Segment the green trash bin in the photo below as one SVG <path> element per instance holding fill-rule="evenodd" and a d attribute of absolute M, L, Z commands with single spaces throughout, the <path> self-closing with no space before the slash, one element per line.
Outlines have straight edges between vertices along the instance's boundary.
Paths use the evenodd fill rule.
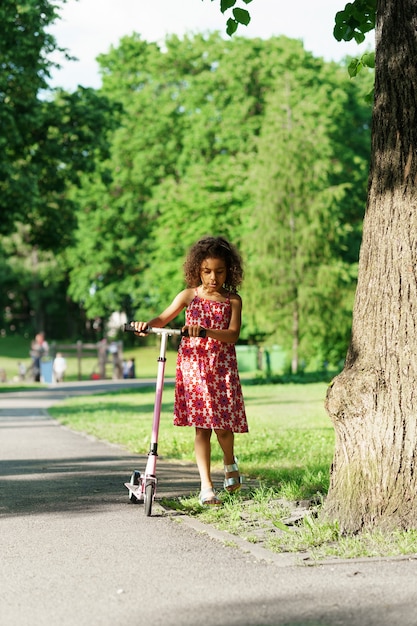
<path fill-rule="evenodd" d="M 238 365 L 239 372 L 253 372 L 257 370 L 257 366 L 258 350 L 257 346 L 249 345 L 236 345 L 236 353 Z"/>
<path fill-rule="evenodd" d="M 263 353 L 263 367 L 265 371 L 272 373 L 281 374 L 285 371 L 285 367 L 287 358 L 286 352 L 281 347 L 277 345 L 272 345 L 274 346 L 265 347 Z"/>

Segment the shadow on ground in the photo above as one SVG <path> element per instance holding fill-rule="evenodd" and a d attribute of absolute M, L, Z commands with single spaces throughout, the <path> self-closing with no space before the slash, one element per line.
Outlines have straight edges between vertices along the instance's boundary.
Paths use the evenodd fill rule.
<path fill-rule="evenodd" d="M 0 462 L 0 480 L 2 495 L 0 505 L 0 516 L 33 515 L 40 513 L 80 513 L 93 512 L 116 503 L 122 506 L 134 506 L 129 503 L 128 492 L 123 483 L 128 481 L 133 470 L 143 471 L 146 464 L 146 457 L 122 455 L 108 455 L 110 456 L 73 458 L 10 460 Z M 195 468 L 181 465 L 165 464 L 162 458 L 158 463 L 157 470 L 158 483 L 157 488 L 157 500 L 163 497 L 174 497 L 197 492 L 199 484 Z"/>

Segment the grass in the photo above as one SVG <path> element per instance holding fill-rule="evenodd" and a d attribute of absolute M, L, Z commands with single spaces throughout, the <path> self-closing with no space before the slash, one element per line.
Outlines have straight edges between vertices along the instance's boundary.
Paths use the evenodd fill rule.
<path fill-rule="evenodd" d="M 329 472 L 334 442 L 334 432 L 323 406 L 326 385 L 321 382 L 307 386 L 295 385 L 244 385 L 245 400 L 250 430 L 250 434 L 236 435 L 236 453 L 244 473 L 252 480 L 274 485 L 280 497 L 291 499 L 310 498 L 318 492 L 327 493 Z M 64 424 L 76 430 L 81 430 L 98 438 L 114 442 L 123 446 L 133 453 L 147 453 L 149 446 L 154 398 L 154 387 L 119 393 L 72 399 L 50 409 L 51 414 Z M 173 386 L 166 385 L 163 398 L 159 443 L 159 451 L 164 457 L 194 462 L 193 448 L 194 430 L 186 428 L 176 428 L 172 427 Z M 219 470 L 222 466 L 222 454 L 219 446 L 215 442 L 212 456 L 213 466 Z"/>
<path fill-rule="evenodd" d="M 254 544 L 258 544 L 274 553 L 292 553 L 314 562 L 319 562 L 325 559 L 343 559 L 411 556 L 417 554 L 417 530 L 383 532 L 379 530 L 367 531 L 348 536 L 341 533 L 337 522 L 322 522 L 318 517 L 321 505 L 317 504 L 310 508 L 309 513 L 295 521 L 290 518 L 294 512 L 293 503 L 279 498 L 275 488 L 262 486 L 258 488 L 232 495 L 222 494 L 223 507 L 203 508 L 199 503 L 197 496 L 162 502 L 167 508 L 181 511 L 190 516 L 198 516 L 201 521 Z"/>

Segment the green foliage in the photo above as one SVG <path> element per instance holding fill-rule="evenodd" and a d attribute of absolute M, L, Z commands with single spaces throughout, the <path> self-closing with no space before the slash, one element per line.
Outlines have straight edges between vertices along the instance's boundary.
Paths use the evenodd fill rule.
<path fill-rule="evenodd" d="M 233 18 L 228 18 L 226 25 L 226 32 L 229 36 L 233 35 L 236 31 L 239 24 L 248 25 L 251 19 L 248 11 L 239 7 L 234 8 L 237 0 L 220 0 L 220 9 L 223 14 L 228 10 L 232 8 Z M 243 0 L 244 4 L 248 4 L 253 0 Z"/>
<path fill-rule="evenodd" d="M 47 92 L 49 73 L 53 64 L 50 60 L 51 53 L 58 49 L 55 39 L 47 31 L 57 17 L 56 4 L 47 0 L 26 0 L 22 3 L 6 0 L 0 6 L 0 51 L 2 62 L 2 72 L 0 78 L 0 123 L 3 131 L 0 140 L 0 206 L 2 213 L 0 235 L 11 237 L 0 242 L 4 249 L 0 262 L 1 304 L 5 314 L 0 317 L 10 330 L 27 331 L 33 325 L 31 332 L 42 327 L 49 330 L 71 312 L 72 306 L 68 307 L 66 294 L 67 282 L 62 251 L 72 243 L 76 219 L 76 206 L 67 193 L 70 184 L 78 185 L 83 172 L 92 173 L 97 161 L 106 155 L 107 146 L 106 133 L 113 123 L 115 109 L 104 96 L 91 89 L 78 88 L 72 95 L 62 92 L 51 94 Z M 61 329 L 65 332 L 74 327 L 64 324 Z"/>
<path fill-rule="evenodd" d="M 119 127 L 112 133 L 110 158 L 98 162 L 96 175 L 82 178 L 82 185 L 69 196 L 78 208 L 75 243 L 65 255 L 70 268 L 70 296 L 86 310 L 88 317 L 105 317 L 113 310 L 124 309 L 130 317 L 150 317 L 165 307 L 183 285 L 182 264 L 188 247 L 200 236 L 209 233 L 226 235 L 240 247 L 246 261 L 246 284 L 244 288 L 244 338 L 275 335 L 286 347 L 295 302 L 299 308 L 302 357 L 339 360 L 347 344 L 365 195 L 369 141 L 369 110 L 361 102 L 363 80 L 352 86 L 341 67 L 312 58 L 299 43 L 285 38 L 224 41 L 218 34 L 167 38 L 163 49 L 136 36 L 122 38 L 119 46 L 100 58 L 104 96 L 122 106 Z"/>
<path fill-rule="evenodd" d="M 334 36 L 339 41 L 344 40 L 349 41 L 354 38 L 357 43 L 362 43 L 365 38 L 365 34 L 375 28 L 376 10 L 376 0 L 355 0 L 351 3 L 347 3 L 344 10 L 337 13 L 335 19 Z"/>
<path fill-rule="evenodd" d="M 244 289 L 244 339 L 287 339 L 296 301 L 299 309 L 302 356 L 336 360 L 346 347 L 367 176 L 366 156 L 369 133 L 369 111 L 359 104 L 360 87 L 350 87 L 339 67 L 316 59 L 304 51 L 301 44 L 282 37 L 266 41 L 235 38 L 225 41 L 217 34 L 167 38 L 163 46 L 143 41 L 137 34 L 126 38 L 99 59 L 104 86 L 100 92 L 80 88 L 72 94 L 57 92 L 49 99 L 37 97 L 41 83 L 34 83 L 31 111 L 15 120 L 21 136 L 7 162 L 8 171 L 0 183 L 7 219 L 2 222 L 3 232 L 19 235 L 11 242 L 3 241 L 4 252 L 0 260 L 0 279 L 4 287 L 2 303 L 16 316 L 7 323 L 16 327 L 17 315 L 32 316 L 36 326 L 48 324 L 59 310 L 83 311 L 88 318 L 106 318 L 114 310 L 124 310 L 130 318 L 155 314 L 183 287 L 182 263 L 190 243 L 206 233 L 226 235 L 240 247 L 246 262 L 246 285 Z M 247 20 L 237 2 L 224 2 L 221 9 L 234 11 L 234 19 Z M 292 214 L 297 225 L 294 241 L 289 246 L 288 225 Z M 43 50 L 52 50 L 56 43 L 45 38 Z M 50 67 L 44 59 L 45 78 Z M 33 253 L 39 261 L 31 265 Z"/>
<path fill-rule="evenodd" d="M 376 0 L 354 0 L 354 2 L 346 4 L 345 9 L 337 13 L 335 17 L 334 36 L 338 41 L 349 41 L 353 39 L 359 44 L 363 42 L 367 33 L 375 29 L 376 11 Z M 365 68 L 375 68 L 375 52 L 367 52 L 359 58 L 352 58 L 348 67 L 348 71 L 351 78 L 357 76 L 358 73 Z M 366 96 L 365 100 L 368 104 L 372 104 L 373 100 L 373 87 Z"/>
<path fill-rule="evenodd" d="M 350 333 L 350 315 L 355 285 L 361 223 L 365 205 L 367 168 L 369 153 L 369 110 L 359 103 L 358 85 L 347 85 L 344 70 L 321 63 L 300 50 L 298 58 L 294 55 L 286 70 L 277 79 L 267 101 L 263 123 L 258 142 L 258 159 L 251 172 L 256 211 L 251 208 L 244 242 L 250 262 L 244 292 L 249 333 L 255 337 L 265 335 L 290 350 L 293 345 L 293 358 L 298 365 L 301 356 L 307 362 L 315 355 L 336 364 L 344 356 Z M 347 127 L 359 129 L 348 138 Z M 338 311 L 336 325 L 334 321 L 334 310 Z"/>
<path fill-rule="evenodd" d="M 32 129 L 33 144 L 26 174 L 32 181 L 31 185 L 33 193 L 30 198 L 22 199 L 26 207 L 26 221 L 31 224 L 29 239 L 32 244 L 48 250 L 62 250 L 71 243 L 73 230 L 76 224 L 74 202 L 68 197 L 67 190 L 70 183 L 79 184 L 82 172 L 93 172 L 95 165 L 95 157 L 102 159 L 107 153 L 106 130 L 110 126 L 113 112 L 107 99 L 93 90 L 80 87 L 73 93 L 58 92 L 53 102 L 42 101 L 39 108 L 41 114 L 38 127 Z"/>
<path fill-rule="evenodd" d="M 14 219 L 26 217 L 25 207 L 28 198 L 33 196 L 36 191 L 31 171 L 32 149 L 36 141 L 31 134 L 41 125 L 43 104 L 38 98 L 39 90 L 46 87 L 49 65 L 46 56 L 55 49 L 55 41 L 51 35 L 47 33 L 47 28 L 56 18 L 55 7 L 47 0 L 28 0 L 22 4 L 15 0 L 3 0 L 0 9 L 0 52 L 2 67 L 0 78 L 0 124 L 2 131 L 0 141 L 0 203 L 2 214 L 0 233 L 7 233 L 13 230 Z"/>

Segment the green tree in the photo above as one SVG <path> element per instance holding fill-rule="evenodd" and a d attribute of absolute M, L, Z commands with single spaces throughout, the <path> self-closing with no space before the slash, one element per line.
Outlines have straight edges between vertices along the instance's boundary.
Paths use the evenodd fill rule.
<path fill-rule="evenodd" d="M 149 261 L 149 269 L 145 271 L 143 287 L 152 295 L 151 302 L 155 309 L 162 308 L 182 285 L 182 263 L 188 248 L 196 239 L 207 233 L 224 234 L 237 244 L 241 241 L 243 208 L 249 202 L 250 192 L 246 183 L 254 148 L 254 137 L 259 132 L 263 104 L 260 95 L 265 85 L 261 85 L 258 77 L 270 45 L 266 41 L 237 39 L 232 42 L 225 42 L 216 34 L 207 39 L 199 37 L 192 42 L 192 50 L 200 52 L 199 69 L 187 77 L 187 83 L 181 94 L 181 109 L 184 115 L 181 152 L 179 156 L 176 174 L 162 181 L 148 206 L 155 217 Z M 185 38 L 181 45 L 190 47 L 190 38 Z M 149 315 L 142 307 L 137 314 Z M 243 63 L 235 64 L 236 55 Z"/>
<path fill-rule="evenodd" d="M 114 122 L 114 106 L 110 107 L 108 99 L 91 89 L 78 88 L 74 93 L 48 92 L 48 80 L 51 67 L 50 54 L 57 49 L 57 42 L 48 32 L 48 28 L 57 18 L 57 4 L 46 0 L 5 0 L 0 7 L 0 52 L 2 63 L 2 72 L 0 78 L 0 120 L 2 131 L 0 139 L 0 204 L 2 215 L 0 234 L 17 237 L 4 262 L 2 290 L 8 328 L 21 327 L 22 319 L 33 320 L 37 328 L 46 326 L 51 316 L 45 312 L 50 311 L 60 302 L 62 317 L 67 307 L 64 295 L 67 287 L 65 273 L 55 271 L 55 259 L 48 251 L 57 255 L 72 242 L 72 233 L 76 224 L 74 203 L 67 193 L 70 184 L 78 185 L 82 172 L 92 172 L 97 158 L 103 158 L 107 149 L 106 132 Z M 27 281 L 22 280 L 18 268 L 24 254 L 28 260 L 35 289 L 27 289 Z M 50 267 L 49 273 L 42 270 L 35 276 L 38 267 L 46 264 Z M 30 264 L 30 259 L 42 257 L 42 264 Z"/>
<path fill-rule="evenodd" d="M 269 100 L 258 144 L 258 154 L 250 181 L 254 191 L 255 211 L 252 207 L 246 241 L 251 261 L 246 282 L 247 301 L 246 314 L 250 321 L 250 332 L 256 337 L 272 337 L 292 353 L 291 366 L 293 373 L 298 371 L 301 355 L 304 361 L 319 356 L 334 363 L 344 356 L 349 339 L 351 303 L 353 299 L 359 227 L 365 201 L 366 168 L 369 144 L 369 110 L 359 104 L 360 97 L 349 83 L 343 68 L 326 64 L 303 51 L 293 48 L 293 64 L 278 79 Z M 349 136 L 360 133 L 363 125 L 368 131 L 354 147 Z"/>
<path fill-rule="evenodd" d="M 35 193 L 33 176 L 31 171 L 32 151 L 35 142 L 31 134 L 39 126 L 45 104 L 38 99 L 40 90 L 46 88 L 50 64 L 46 56 L 56 48 L 56 43 L 52 36 L 47 33 L 47 28 L 56 18 L 55 6 L 47 0 L 28 0 L 21 2 L 14 0 L 3 0 L 0 9 L 0 53 L 2 68 L 0 76 L 0 124 L 2 130 L 0 140 L 0 203 L 2 214 L 0 233 L 13 232 L 15 220 L 26 220 L 26 209 L 30 199 Z"/>
<path fill-rule="evenodd" d="M 155 45 L 146 43 L 137 35 L 122 39 L 119 46 L 100 58 L 103 75 L 103 94 L 123 106 L 123 114 L 121 124 L 112 137 L 111 158 L 100 163 L 100 173 L 91 181 L 86 181 L 75 195 L 80 206 L 75 244 L 68 256 L 71 267 L 69 294 L 78 302 L 82 303 L 89 317 L 105 317 L 114 310 L 124 309 L 129 315 L 143 296 L 143 272 L 148 262 L 149 239 L 153 216 L 146 207 L 155 189 L 167 175 L 175 174 L 181 146 L 182 113 L 177 102 L 184 78 L 182 67 L 188 61 L 174 56 L 174 62 Z M 191 68 L 195 53 L 189 48 L 191 58 L 188 62 Z M 177 59 L 180 67 L 176 68 Z"/>
<path fill-rule="evenodd" d="M 273 38 L 269 41 L 238 39 L 224 41 L 218 34 L 167 38 L 164 51 L 136 36 L 124 38 L 118 47 L 101 57 L 104 94 L 123 104 L 122 123 L 113 135 L 110 160 L 100 163 L 100 176 L 89 182 L 85 181 L 77 194 L 76 204 L 80 207 L 75 245 L 68 254 L 71 270 L 70 296 L 84 306 L 89 317 L 106 316 L 116 308 L 141 317 L 166 305 L 182 284 L 182 264 L 187 248 L 197 238 L 206 233 L 223 233 L 239 245 L 246 244 L 245 233 L 259 226 L 250 222 L 251 215 L 262 216 L 253 197 L 258 190 L 260 172 L 277 160 L 269 147 L 272 134 L 280 137 L 272 142 L 277 150 L 284 136 L 275 119 L 285 83 L 294 91 L 286 106 L 296 111 L 299 146 L 294 140 L 292 152 L 304 174 L 302 191 L 314 209 L 320 228 L 311 230 L 310 258 L 317 249 L 333 262 L 330 267 L 321 262 L 320 271 L 327 286 L 352 282 L 350 265 L 357 262 L 358 233 L 362 212 L 364 177 L 363 156 L 367 130 L 363 131 L 361 142 L 350 137 L 368 126 L 366 116 L 357 102 L 358 94 L 351 90 L 344 96 L 345 82 L 333 77 L 336 70 L 304 52 L 301 43 L 284 38 Z M 307 328 L 310 339 L 330 332 L 314 307 L 318 308 L 319 292 L 315 287 L 318 262 L 311 271 L 309 287 L 304 296 L 306 311 L 315 311 L 315 329 Z M 348 212 L 353 225 L 336 227 L 337 245 L 329 239 L 328 226 L 319 219 L 339 216 L 342 211 Z M 323 286 L 319 295 L 328 299 L 329 317 L 337 316 L 342 298 Z M 257 313 L 260 320 L 271 317 L 269 298 L 257 298 Z M 254 274 L 259 250 L 248 245 L 247 274 Z M 352 187 L 347 195 L 344 168 L 352 170 L 361 190 Z M 270 277 L 261 271 L 257 277 L 262 279 L 258 293 L 265 294 L 270 286 Z M 314 138 L 324 137 L 325 147 L 321 155 L 312 138 L 303 137 L 313 129 Z M 313 180 L 317 194 L 312 205 L 306 180 Z M 330 141 L 339 142 L 337 154 L 346 153 L 345 158 L 336 159 Z M 344 107 L 355 110 L 348 123 L 343 121 Z M 265 174 L 265 187 L 270 195 L 277 191 Z M 315 104 L 310 101 L 315 89 L 322 91 Z M 242 335 L 246 337 L 253 333 L 246 322 Z M 333 114 L 339 116 L 335 122 L 328 114 L 329 100 Z M 357 123 L 357 132 L 352 133 L 352 119 Z M 298 212 L 303 215 L 303 204 L 298 200 Z M 315 165 L 311 167 L 313 154 L 319 159 Z M 339 339 L 346 342 L 345 330 Z M 339 206 L 343 195 L 343 210 Z M 349 309 L 350 301 L 342 305 Z"/>
<path fill-rule="evenodd" d="M 7 236 L 0 236 L 0 282 L 2 286 L 0 293 L 0 306 L 3 313 L 3 327 L 9 332 L 16 332 L 20 335 L 31 336 L 35 329 L 44 329 L 49 337 L 55 339 L 73 336 L 77 328 L 79 312 L 68 300 L 66 292 L 67 284 L 65 268 L 61 255 L 32 246 L 30 242 L 30 225 L 18 224 L 15 232 Z"/>
<path fill-rule="evenodd" d="M 72 265 L 70 294 L 73 298 L 84 303 L 89 315 L 106 315 L 109 307 L 122 306 L 130 311 L 145 307 L 151 300 L 158 307 L 173 286 L 170 280 L 171 272 L 159 277 L 165 284 L 155 285 L 154 267 L 161 269 L 160 258 L 167 268 L 170 246 L 166 246 L 168 237 L 177 238 L 183 224 L 190 224 L 188 208 L 193 216 L 193 227 L 198 236 L 214 223 L 215 217 L 221 215 L 219 226 L 227 220 L 222 216 L 227 208 L 228 221 L 233 223 L 234 202 L 241 194 L 233 181 L 241 170 L 245 144 L 252 142 L 256 128 L 251 122 L 257 103 L 250 76 L 237 67 L 229 52 L 232 44 L 243 58 L 256 56 L 248 42 L 224 42 L 218 34 L 183 38 L 169 37 L 165 43 L 166 51 L 142 41 L 139 36 L 123 38 L 118 48 L 100 58 L 103 75 L 103 93 L 124 105 L 123 123 L 113 136 L 111 159 L 100 166 L 111 173 L 111 180 L 105 188 L 98 182 L 83 188 L 77 199 L 81 204 L 76 245 L 70 256 Z M 187 237 L 175 249 L 179 253 L 174 265 L 181 266 L 185 246 L 192 241 Z M 117 232 L 119 236 L 113 245 L 106 241 Z M 206 199 L 215 212 L 208 218 Z M 121 250 L 123 237 L 130 242 Z"/>

